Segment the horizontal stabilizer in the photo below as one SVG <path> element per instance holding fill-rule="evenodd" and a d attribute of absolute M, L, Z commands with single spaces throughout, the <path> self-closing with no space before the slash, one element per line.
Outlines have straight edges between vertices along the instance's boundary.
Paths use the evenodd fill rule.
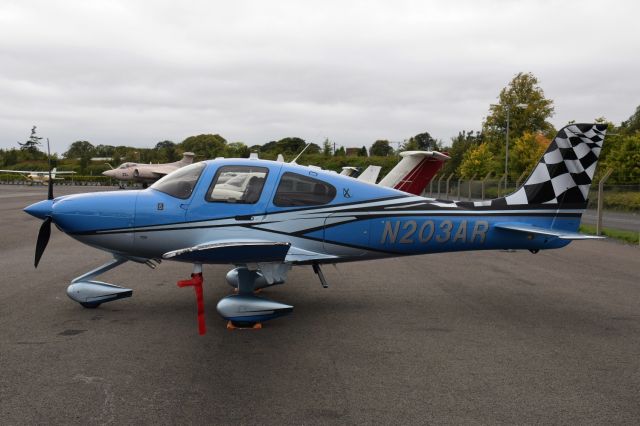
<path fill-rule="evenodd" d="M 498 223 L 494 225 L 494 228 L 507 230 L 516 232 L 554 237 L 565 240 L 602 239 L 606 237 L 587 235 L 575 232 L 538 227 L 524 223 L 511 222 L 509 223 Z"/>
<path fill-rule="evenodd" d="M 290 247 L 290 243 L 282 242 L 260 241 L 220 241 L 222 242 L 200 244 L 196 246 L 168 252 L 163 255 L 164 259 L 202 263 L 219 264 L 231 263 L 236 264 L 266 262 L 283 262 Z"/>

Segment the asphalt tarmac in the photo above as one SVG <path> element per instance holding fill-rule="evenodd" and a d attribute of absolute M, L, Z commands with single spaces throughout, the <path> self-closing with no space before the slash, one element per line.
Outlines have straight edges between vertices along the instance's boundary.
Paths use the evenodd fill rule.
<path fill-rule="evenodd" d="M 21 212 L 21 208 L 42 198 L 45 189 L 2 185 L 0 191 L 0 424 L 25 424 L 492 424 L 501 423 L 638 424 L 640 420 L 640 248 L 611 241 L 578 241 L 563 249 L 538 252 L 477 252 L 440 254 L 347 264 L 324 269 L 331 288 L 323 289 L 310 268 L 293 268 L 287 283 L 264 292 L 267 297 L 296 306 L 292 315 L 269 322 L 260 331 L 228 331 L 214 309 L 218 300 L 231 292 L 224 279 L 228 267 L 204 267 L 208 333 L 204 337 L 197 334 L 195 294 L 191 288 L 176 288 L 176 280 L 189 278 L 190 265 L 165 262 L 156 270 L 128 263 L 102 276 L 103 280 L 135 289 L 133 297 L 88 310 L 67 298 L 65 291 L 71 279 L 109 260 L 107 254 L 78 243 L 54 228 L 48 247 L 37 270 L 33 269 L 33 254 L 40 221 Z M 58 195 L 78 188 L 56 189 Z"/>

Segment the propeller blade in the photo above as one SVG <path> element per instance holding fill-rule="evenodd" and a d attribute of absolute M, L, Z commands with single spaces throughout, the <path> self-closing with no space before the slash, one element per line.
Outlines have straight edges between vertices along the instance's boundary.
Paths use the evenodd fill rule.
<path fill-rule="evenodd" d="M 50 147 L 49 140 L 47 137 L 47 144 L 48 166 L 49 171 L 48 188 L 48 200 L 52 200 L 54 198 L 53 193 L 53 186 L 51 170 L 51 162 Z M 36 267 L 37 265 L 37 260 L 36 262 Z M 46 247 L 46 242 L 45 245 Z"/>
<path fill-rule="evenodd" d="M 40 228 L 37 240 L 36 246 L 34 266 L 37 267 L 50 238 L 52 217 L 47 216 L 43 222 Z"/>

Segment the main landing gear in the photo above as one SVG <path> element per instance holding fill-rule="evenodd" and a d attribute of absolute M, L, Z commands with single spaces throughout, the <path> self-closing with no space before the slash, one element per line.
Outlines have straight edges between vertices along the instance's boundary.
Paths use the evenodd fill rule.
<path fill-rule="evenodd" d="M 217 305 L 217 311 L 227 322 L 227 329 L 247 328 L 256 329 L 261 328 L 263 322 L 288 314 L 293 310 L 293 306 L 287 305 L 254 295 L 255 291 L 265 287 L 283 283 L 290 266 L 286 265 L 280 265 L 265 267 L 265 271 L 250 270 L 246 267 L 239 267 L 234 269 L 227 274 L 227 282 L 236 289 L 237 293 L 223 298 Z M 193 286 L 196 294 L 199 334 L 203 335 L 206 331 L 202 285 L 203 285 L 202 264 L 195 264 L 190 280 L 182 280 L 177 283 L 178 287 Z"/>
<path fill-rule="evenodd" d="M 227 283 L 235 289 L 236 293 L 223 298 L 217 303 L 217 311 L 228 322 L 227 327 L 231 329 L 240 328 L 261 328 L 263 322 L 286 315 L 292 312 L 293 306 L 285 304 L 255 295 L 256 291 L 268 287 L 284 283 L 291 266 L 287 264 L 257 264 L 255 269 L 244 266 L 235 268 L 228 273 L 226 277 Z M 132 296 L 133 290 L 105 282 L 94 280 L 94 278 L 130 260 L 155 268 L 158 261 L 115 255 L 113 259 L 99 267 L 74 279 L 67 289 L 68 296 L 85 308 L 93 309 L 104 303 Z M 204 311 L 202 265 L 197 263 L 194 267 L 190 279 L 178 281 L 178 287 L 194 287 L 197 304 L 199 334 L 203 335 L 206 331 Z M 319 264 L 313 264 L 313 268 L 324 288 L 328 286 Z"/>

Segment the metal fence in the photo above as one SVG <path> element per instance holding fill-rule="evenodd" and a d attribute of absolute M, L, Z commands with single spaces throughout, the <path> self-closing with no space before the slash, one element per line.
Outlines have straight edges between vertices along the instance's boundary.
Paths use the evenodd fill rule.
<path fill-rule="evenodd" d="M 54 186 L 89 186 L 118 187 L 120 183 L 116 180 L 112 180 L 88 181 L 80 179 L 65 179 L 58 181 L 59 180 L 54 181 Z M 46 183 L 30 181 L 25 179 L 0 179 L 0 185 L 32 186 L 48 185 Z M 128 182 L 125 187 L 132 188 L 143 188 L 142 184 Z"/>
<path fill-rule="evenodd" d="M 640 183 L 624 185 L 606 185 L 607 173 L 598 181 L 594 182 L 590 188 L 588 209 L 583 216 L 582 221 L 587 224 L 596 226 L 596 232 L 599 236 L 604 227 L 635 232 L 640 232 Z M 513 181 L 509 180 L 505 185 L 504 179 L 498 179 L 487 176 L 481 179 L 476 178 L 467 180 L 451 175 L 440 175 L 434 177 L 424 192 L 423 196 L 444 200 L 471 201 L 486 200 L 510 194 L 520 187 L 524 179 Z M 601 186 L 602 197 L 598 197 Z"/>

